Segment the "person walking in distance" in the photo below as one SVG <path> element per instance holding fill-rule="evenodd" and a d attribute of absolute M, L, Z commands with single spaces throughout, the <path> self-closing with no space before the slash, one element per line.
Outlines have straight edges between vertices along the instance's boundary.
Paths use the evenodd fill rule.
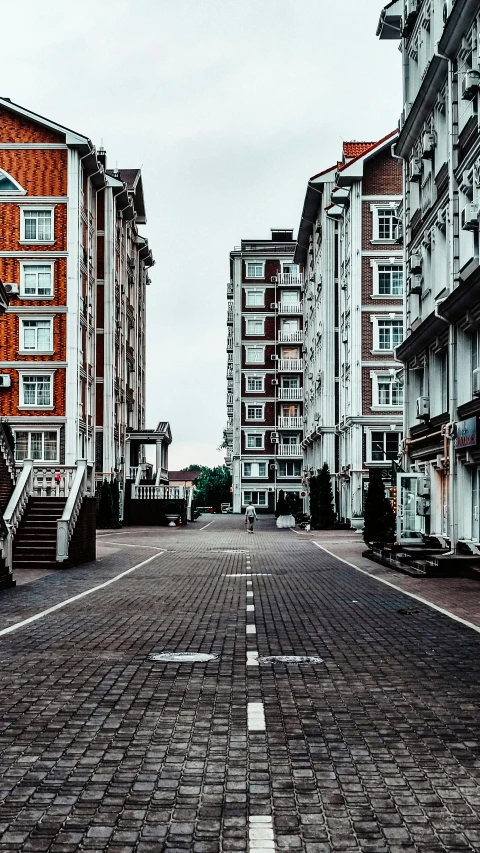
<path fill-rule="evenodd" d="M 249 502 L 245 513 L 246 521 L 248 524 L 247 532 L 253 534 L 254 523 L 257 517 L 255 509 L 252 503 L 253 502 Z"/>

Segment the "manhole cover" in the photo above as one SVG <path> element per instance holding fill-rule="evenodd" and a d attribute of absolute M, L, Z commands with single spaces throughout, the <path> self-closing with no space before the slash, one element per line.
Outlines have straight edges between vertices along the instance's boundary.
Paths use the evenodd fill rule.
<path fill-rule="evenodd" d="M 258 660 L 259 664 L 265 664 L 280 663 L 293 665 L 306 664 L 320 664 L 324 662 L 322 658 L 318 657 L 310 656 L 279 655 L 277 656 L 269 656 L 259 657 Z"/>
<path fill-rule="evenodd" d="M 176 653 L 172 652 L 166 652 L 164 653 L 154 653 L 149 655 L 149 660 L 163 662 L 182 662 L 186 663 L 207 662 L 219 658 L 218 654 L 212 654 L 188 652 L 180 652 Z"/>

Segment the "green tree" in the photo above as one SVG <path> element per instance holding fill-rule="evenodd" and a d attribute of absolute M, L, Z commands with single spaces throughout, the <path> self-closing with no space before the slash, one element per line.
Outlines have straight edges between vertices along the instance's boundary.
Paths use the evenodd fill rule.
<path fill-rule="evenodd" d="M 298 513 L 302 511 L 302 503 L 300 499 L 297 494 L 292 492 L 288 492 L 285 496 L 285 502 L 287 506 L 288 513 L 294 516 Z"/>
<path fill-rule="evenodd" d="M 113 514 L 114 526 L 119 527 L 121 526 L 120 517 L 120 491 L 118 479 L 114 479 L 111 483 L 111 490 L 113 510 Z"/>
<path fill-rule="evenodd" d="M 310 503 L 311 525 L 313 529 L 328 529 L 334 525 L 336 518 L 330 472 L 327 463 L 324 464 L 319 475 L 310 477 Z"/>
<path fill-rule="evenodd" d="M 121 526 L 119 519 L 119 503 L 115 506 L 116 500 L 112 488 L 112 484 L 105 479 L 102 483 L 100 491 L 100 498 L 97 513 L 97 528 L 104 529 L 117 528 Z"/>
<path fill-rule="evenodd" d="M 275 514 L 276 519 L 280 516 L 289 514 L 288 507 L 285 498 L 285 494 L 283 489 L 280 489 L 277 500 Z"/>
<path fill-rule="evenodd" d="M 202 465 L 192 464 L 188 466 L 181 469 L 179 469 L 183 472 L 201 472 L 202 470 Z"/>
<path fill-rule="evenodd" d="M 319 529 L 319 518 L 318 495 L 318 478 L 315 474 L 310 477 L 309 488 L 310 516 L 310 521 L 312 529 Z"/>
<path fill-rule="evenodd" d="M 378 469 L 371 469 L 370 473 L 365 505 L 364 518 L 364 526 L 363 537 L 368 546 L 375 542 L 385 543 L 394 541 L 395 521 L 395 516 L 390 501 L 386 498 L 384 485 L 382 480 L 381 473 Z"/>
<path fill-rule="evenodd" d="M 201 470 L 200 474 L 196 482 L 195 503 L 198 506 L 212 506 L 215 511 L 219 512 L 221 503 L 231 503 L 231 497 L 230 489 L 232 482 L 230 471 L 226 466 L 220 466 L 212 468 L 204 466 Z"/>

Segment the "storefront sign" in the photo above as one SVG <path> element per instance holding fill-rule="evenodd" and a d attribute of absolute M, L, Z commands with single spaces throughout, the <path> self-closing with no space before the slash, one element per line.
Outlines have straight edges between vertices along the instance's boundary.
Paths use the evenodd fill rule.
<path fill-rule="evenodd" d="M 460 451 L 471 447 L 475 447 L 477 443 L 477 420 L 475 416 L 466 420 L 457 422 L 455 430 L 455 447 L 457 451 Z"/>

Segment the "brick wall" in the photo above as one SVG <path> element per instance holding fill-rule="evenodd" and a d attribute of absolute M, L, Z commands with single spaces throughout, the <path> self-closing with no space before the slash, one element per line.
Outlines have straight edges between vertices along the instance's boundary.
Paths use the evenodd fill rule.
<path fill-rule="evenodd" d="M 23 118 L 11 112 L 5 108 L 0 108 L 0 124 L 2 141 L 16 143 L 32 142 L 36 143 L 43 142 L 60 143 L 64 142 L 63 136 L 50 129 L 37 125 L 27 118 Z"/>
<path fill-rule="evenodd" d="M 392 157 L 390 147 L 388 147 L 375 156 L 365 162 L 362 189 L 363 195 L 402 195 L 402 161 Z"/>
<path fill-rule="evenodd" d="M 96 560 L 96 516 L 97 502 L 95 497 L 90 498 L 84 498 L 70 544 L 69 549 L 69 555 L 67 563 L 68 567 L 76 566 L 88 562 Z"/>

